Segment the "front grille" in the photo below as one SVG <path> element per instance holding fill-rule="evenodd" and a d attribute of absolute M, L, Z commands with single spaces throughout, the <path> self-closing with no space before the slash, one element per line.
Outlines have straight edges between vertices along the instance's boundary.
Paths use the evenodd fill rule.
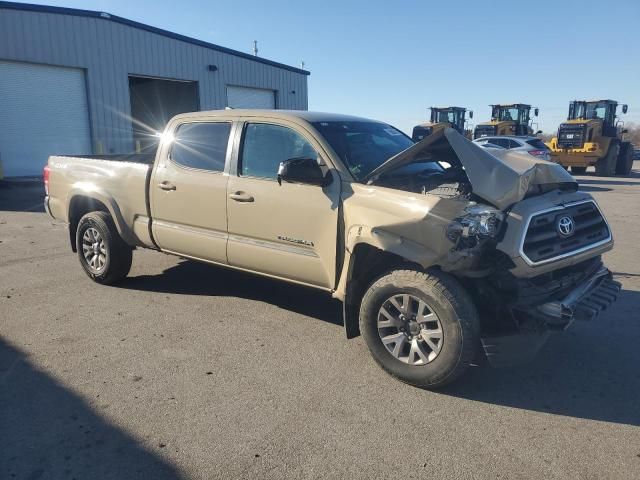
<path fill-rule="evenodd" d="M 475 127 L 474 138 L 476 139 L 495 135 L 496 127 L 493 125 L 479 125 Z"/>
<path fill-rule="evenodd" d="M 539 263 L 566 256 L 582 251 L 609 240 L 610 232 L 606 221 L 593 201 L 588 201 L 583 203 L 575 204 L 567 207 L 533 215 L 530 220 L 522 247 L 522 254 L 532 263 Z M 573 234 L 565 237 L 560 234 L 558 224 L 561 217 L 571 217 L 574 222 Z"/>
<path fill-rule="evenodd" d="M 557 144 L 561 148 L 582 148 L 584 142 L 585 126 L 583 125 L 562 124 L 559 128 Z"/>

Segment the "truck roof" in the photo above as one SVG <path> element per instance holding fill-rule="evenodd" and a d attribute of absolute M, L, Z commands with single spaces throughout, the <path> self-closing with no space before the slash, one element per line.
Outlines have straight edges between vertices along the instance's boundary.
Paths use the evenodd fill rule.
<path fill-rule="evenodd" d="M 193 118 L 206 116 L 231 118 L 253 116 L 259 117 L 280 118 L 294 121 L 301 119 L 310 122 L 335 121 L 372 121 L 371 119 L 343 114 L 320 112 L 298 110 L 260 109 L 227 109 L 223 110 L 215 110 L 191 112 L 177 115 L 176 118 L 184 119 Z"/>

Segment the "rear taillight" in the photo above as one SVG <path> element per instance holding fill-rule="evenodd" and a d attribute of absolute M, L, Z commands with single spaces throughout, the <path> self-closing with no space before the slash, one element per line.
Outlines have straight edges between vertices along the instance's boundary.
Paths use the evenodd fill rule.
<path fill-rule="evenodd" d="M 45 193 L 48 197 L 49 194 L 49 178 L 50 170 L 48 166 L 48 165 L 44 167 L 43 174 Z"/>
<path fill-rule="evenodd" d="M 546 156 L 547 152 L 543 150 L 529 150 L 528 153 L 533 156 L 539 157 L 540 156 Z"/>

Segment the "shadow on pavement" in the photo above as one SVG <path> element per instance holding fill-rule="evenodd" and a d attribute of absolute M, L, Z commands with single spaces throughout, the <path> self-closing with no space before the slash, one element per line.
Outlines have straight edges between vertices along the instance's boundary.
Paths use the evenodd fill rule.
<path fill-rule="evenodd" d="M 44 212 L 44 198 L 45 194 L 42 179 L 25 179 L 18 181 L 0 181 L 0 211 L 31 212 Z"/>
<path fill-rule="evenodd" d="M 640 396 L 640 322 L 636 321 L 640 292 L 623 290 L 617 303 L 594 322 L 578 322 L 565 331 L 554 336 L 531 365 L 509 369 L 496 369 L 486 366 L 474 368 L 458 382 L 439 392 L 449 395 L 492 404 L 573 417 L 640 426 L 640 408 L 637 403 Z M 327 293 L 234 271 L 189 261 L 183 261 L 159 275 L 134 277 L 126 280 L 119 286 L 128 289 L 194 295 L 232 296 L 272 303 L 282 308 L 341 326 L 340 304 L 336 301 L 329 303 Z"/>
<path fill-rule="evenodd" d="M 607 188 L 594 186 L 580 185 L 579 191 L 590 192 L 603 192 L 612 191 L 612 189 L 611 188 Z"/>
<path fill-rule="evenodd" d="M 582 191 L 584 185 L 626 185 L 631 186 L 636 185 L 640 185 L 640 183 L 636 181 L 636 182 L 631 181 L 617 180 L 614 178 L 625 178 L 623 177 L 615 177 L 611 179 L 607 179 L 605 178 L 599 177 L 599 179 L 590 179 L 580 178 L 578 182 Z"/>
<path fill-rule="evenodd" d="M 8 480 L 14 478 L 34 480 L 41 478 L 112 479 L 138 478 L 143 479 L 178 479 L 183 477 L 174 466 L 146 449 L 135 439 L 97 414 L 87 402 L 29 362 L 27 355 L 0 338 L 0 478 Z"/>
<path fill-rule="evenodd" d="M 181 262 L 167 269 L 160 275 L 144 275 L 126 278 L 118 287 L 128 289 L 156 292 L 192 295 L 219 296 L 228 296 L 260 301 L 275 305 L 281 308 L 337 325 L 342 326 L 342 315 L 339 301 L 332 299 L 328 293 L 305 287 L 238 271 L 187 260 Z"/>
<path fill-rule="evenodd" d="M 640 324 L 637 313 L 640 302 L 640 292 L 624 290 L 614 306 L 593 323 L 580 323 L 572 325 L 567 331 L 554 336 L 532 364 L 518 368 L 508 369 L 476 368 L 456 383 L 445 389 L 441 393 L 476 401 L 510 407 L 567 416 L 636 426 L 640 426 L 640 348 Z"/>

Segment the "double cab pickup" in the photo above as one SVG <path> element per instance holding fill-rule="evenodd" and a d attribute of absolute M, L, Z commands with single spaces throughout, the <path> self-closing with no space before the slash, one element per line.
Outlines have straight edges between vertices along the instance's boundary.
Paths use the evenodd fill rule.
<path fill-rule="evenodd" d="M 176 115 L 166 127 L 154 157 L 142 155 L 51 156 L 45 170 L 46 208 L 51 216 L 68 224 L 70 244 L 88 277 L 105 285 L 123 281 L 129 272 L 134 249 L 143 247 L 323 290 L 341 301 L 347 338 L 362 335 L 373 357 L 383 369 L 405 382 L 428 388 L 437 388 L 459 377 L 481 354 L 496 366 L 532 358 L 551 332 L 565 330 L 574 320 L 592 320 L 616 299 L 620 287 L 603 264 L 600 255 L 613 247 L 612 232 L 598 205 L 560 165 L 519 155 L 498 158 L 450 128 L 437 131 L 417 143 L 387 123 L 344 115 L 298 111 L 224 110 Z"/>

